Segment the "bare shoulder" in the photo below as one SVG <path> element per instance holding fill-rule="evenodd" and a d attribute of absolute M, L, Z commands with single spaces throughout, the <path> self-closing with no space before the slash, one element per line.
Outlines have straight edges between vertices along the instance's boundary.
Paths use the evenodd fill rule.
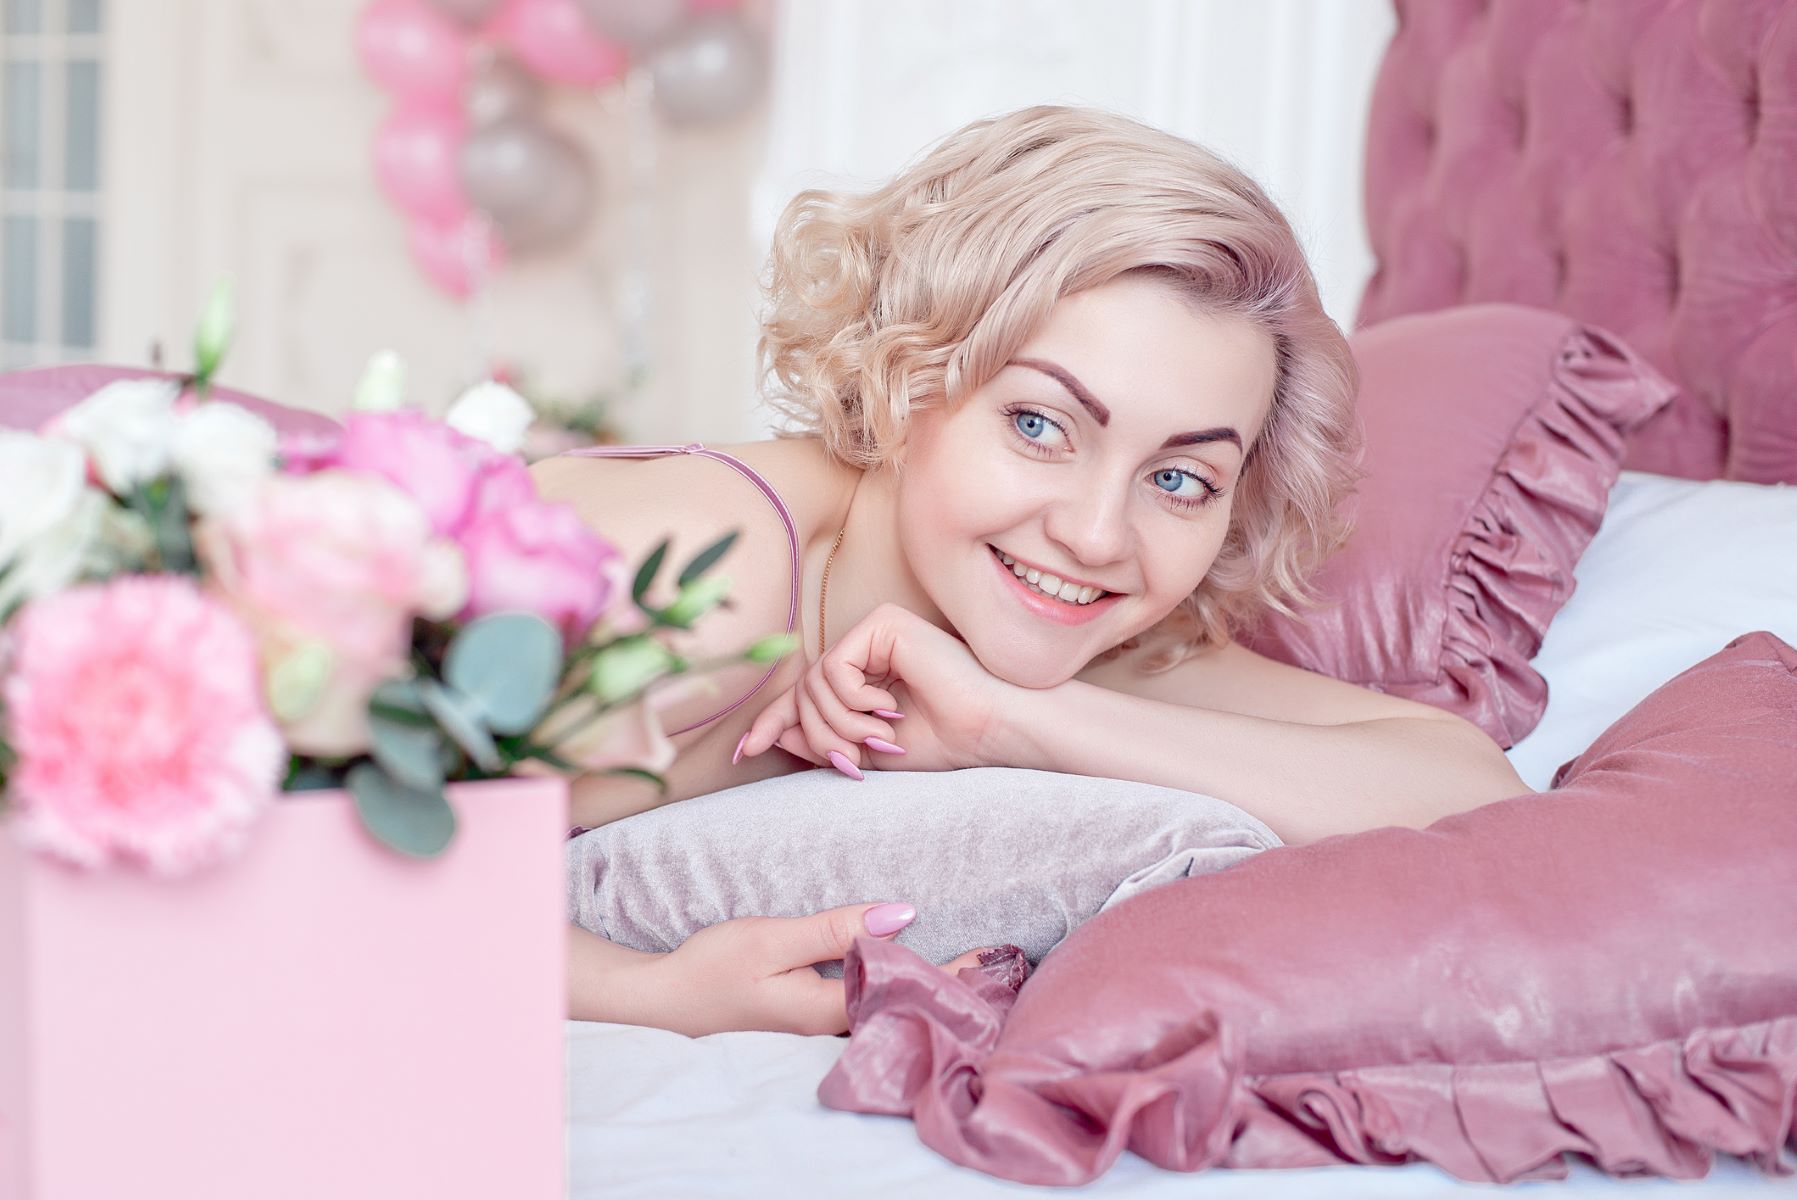
<path fill-rule="evenodd" d="M 1080 680 L 1113 690 L 1147 698 L 1282 721 L 1316 725 L 1335 725 L 1394 718 L 1424 718 L 1458 722 L 1462 719 L 1437 707 L 1382 693 L 1268 658 L 1233 641 L 1201 651 L 1166 671 L 1154 675 L 1141 670 L 1141 663 L 1154 647 L 1150 643 L 1079 673 Z"/>
<path fill-rule="evenodd" d="M 673 454 L 651 458 L 560 456 L 533 463 L 531 473 L 544 499 L 567 504 L 635 566 L 663 539 L 670 543 L 664 567 L 648 602 L 668 603 L 679 566 L 729 532 L 738 535 L 731 548 L 714 570 L 732 581 L 726 606 L 702 618 L 691 633 L 670 635 L 671 645 L 689 658 L 732 655 L 760 637 L 785 630 L 792 602 L 793 551 L 782 519 L 753 482 L 726 463 L 703 455 Z M 708 447 L 740 459 L 765 478 L 792 511 L 801 549 L 810 538 L 818 510 L 829 494 L 828 480 L 819 480 L 820 463 L 806 461 L 811 448 L 794 438 Z M 756 684 L 767 668 L 744 663 L 713 673 L 714 691 L 679 702 L 662 715 L 667 728 L 679 728 L 733 702 Z"/>

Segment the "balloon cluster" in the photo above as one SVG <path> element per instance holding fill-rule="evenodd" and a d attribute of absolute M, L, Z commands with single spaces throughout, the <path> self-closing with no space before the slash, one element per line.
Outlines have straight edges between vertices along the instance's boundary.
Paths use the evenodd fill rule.
<path fill-rule="evenodd" d="M 408 215 L 410 252 L 431 281 L 453 297 L 466 298 L 508 256 L 562 245 L 582 229 L 592 209 L 594 169 L 578 143 L 546 122 L 539 112 L 545 83 L 594 89 L 614 82 L 639 58 L 649 71 L 653 108 L 671 125 L 700 125 L 732 117 L 753 102 L 766 84 L 768 65 L 763 39 L 736 9 L 737 0 L 370 0 L 356 29 L 360 58 L 371 78 L 393 95 L 394 105 L 375 137 L 375 173 L 384 192 Z"/>

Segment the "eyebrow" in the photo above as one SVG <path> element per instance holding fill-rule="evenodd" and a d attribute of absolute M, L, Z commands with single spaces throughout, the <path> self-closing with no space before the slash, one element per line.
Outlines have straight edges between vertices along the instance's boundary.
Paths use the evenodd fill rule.
<path fill-rule="evenodd" d="M 1046 360 L 1019 357 L 1011 360 L 1012 364 L 1035 370 L 1054 378 L 1087 410 L 1100 427 L 1109 426 L 1110 410 L 1088 391 L 1078 379 L 1059 365 Z M 1206 429 L 1177 433 L 1165 439 L 1160 449 L 1222 441 L 1232 442 L 1239 452 L 1245 453 L 1241 437 L 1234 427 L 1220 426 Z"/>

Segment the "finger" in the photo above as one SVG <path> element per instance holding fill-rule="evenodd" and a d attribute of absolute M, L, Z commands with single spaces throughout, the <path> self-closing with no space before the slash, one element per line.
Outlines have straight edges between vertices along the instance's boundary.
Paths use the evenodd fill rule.
<path fill-rule="evenodd" d="M 795 918 L 769 918 L 764 932 L 769 948 L 768 969 L 776 973 L 842 958 L 858 937 L 891 938 L 916 918 L 915 906 L 899 903 L 870 903 L 843 906 Z"/>
<path fill-rule="evenodd" d="M 846 708 L 869 714 L 875 710 L 898 711 L 896 701 L 889 690 L 874 681 L 889 678 L 883 673 L 875 674 L 865 669 L 865 665 L 849 654 L 840 644 L 816 664 L 830 690 Z"/>
<path fill-rule="evenodd" d="M 783 731 L 775 745 L 792 755 L 819 767 L 832 765 L 827 759 L 813 751 L 802 729 L 796 725 Z"/>
<path fill-rule="evenodd" d="M 895 730 L 890 722 L 858 710 L 860 705 L 850 705 L 839 695 L 826 668 L 827 658 L 812 665 L 803 679 L 803 688 L 822 717 L 839 736 L 860 747 L 870 736 L 892 745 Z M 890 699 L 881 689 L 867 689 L 879 698 Z M 858 677 L 860 673 L 850 668 L 850 673 Z"/>
<path fill-rule="evenodd" d="M 849 1024 L 846 1009 L 846 989 L 842 979 L 825 979 L 807 964 L 767 982 L 772 991 L 770 998 L 775 1010 L 767 1024 L 770 1028 L 810 1036 L 831 1036 L 848 1032 Z"/>
<path fill-rule="evenodd" d="M 779 742 L 783 731 L 798 726 L 798 713 L 795 687 L 788 687 L 757 715 L 738 746 L 743 756 L 753 756 L 761 753 Z"/>
<path fill-rule="evenodd" d="M 800 724 L 807 742 L 814 752 L 827 758 L 834 752 L 860 769 L 863 748 L 840 734 L 822 717 L 808 689 L 801 688 L 798 693 Z"/>

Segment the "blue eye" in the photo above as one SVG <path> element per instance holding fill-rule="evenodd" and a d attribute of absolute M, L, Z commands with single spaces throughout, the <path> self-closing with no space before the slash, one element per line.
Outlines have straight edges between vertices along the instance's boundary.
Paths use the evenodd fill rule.
<path fill-rule="evenodd" d="M 1173 470 L 1163 470 L 1156 473 L 1155 480 L 1157 485 L 1169 492 L 1177 492 L 1186 475 L 1185 472 Z"/>
<path fill-rule="evenodd" d="M 1044 416 L 1033 411 L 1025 410 L 1014 414 L 1013 422 L 1018 431 L 1033 441 L 1047 430 L 1049 424 Z"/>

